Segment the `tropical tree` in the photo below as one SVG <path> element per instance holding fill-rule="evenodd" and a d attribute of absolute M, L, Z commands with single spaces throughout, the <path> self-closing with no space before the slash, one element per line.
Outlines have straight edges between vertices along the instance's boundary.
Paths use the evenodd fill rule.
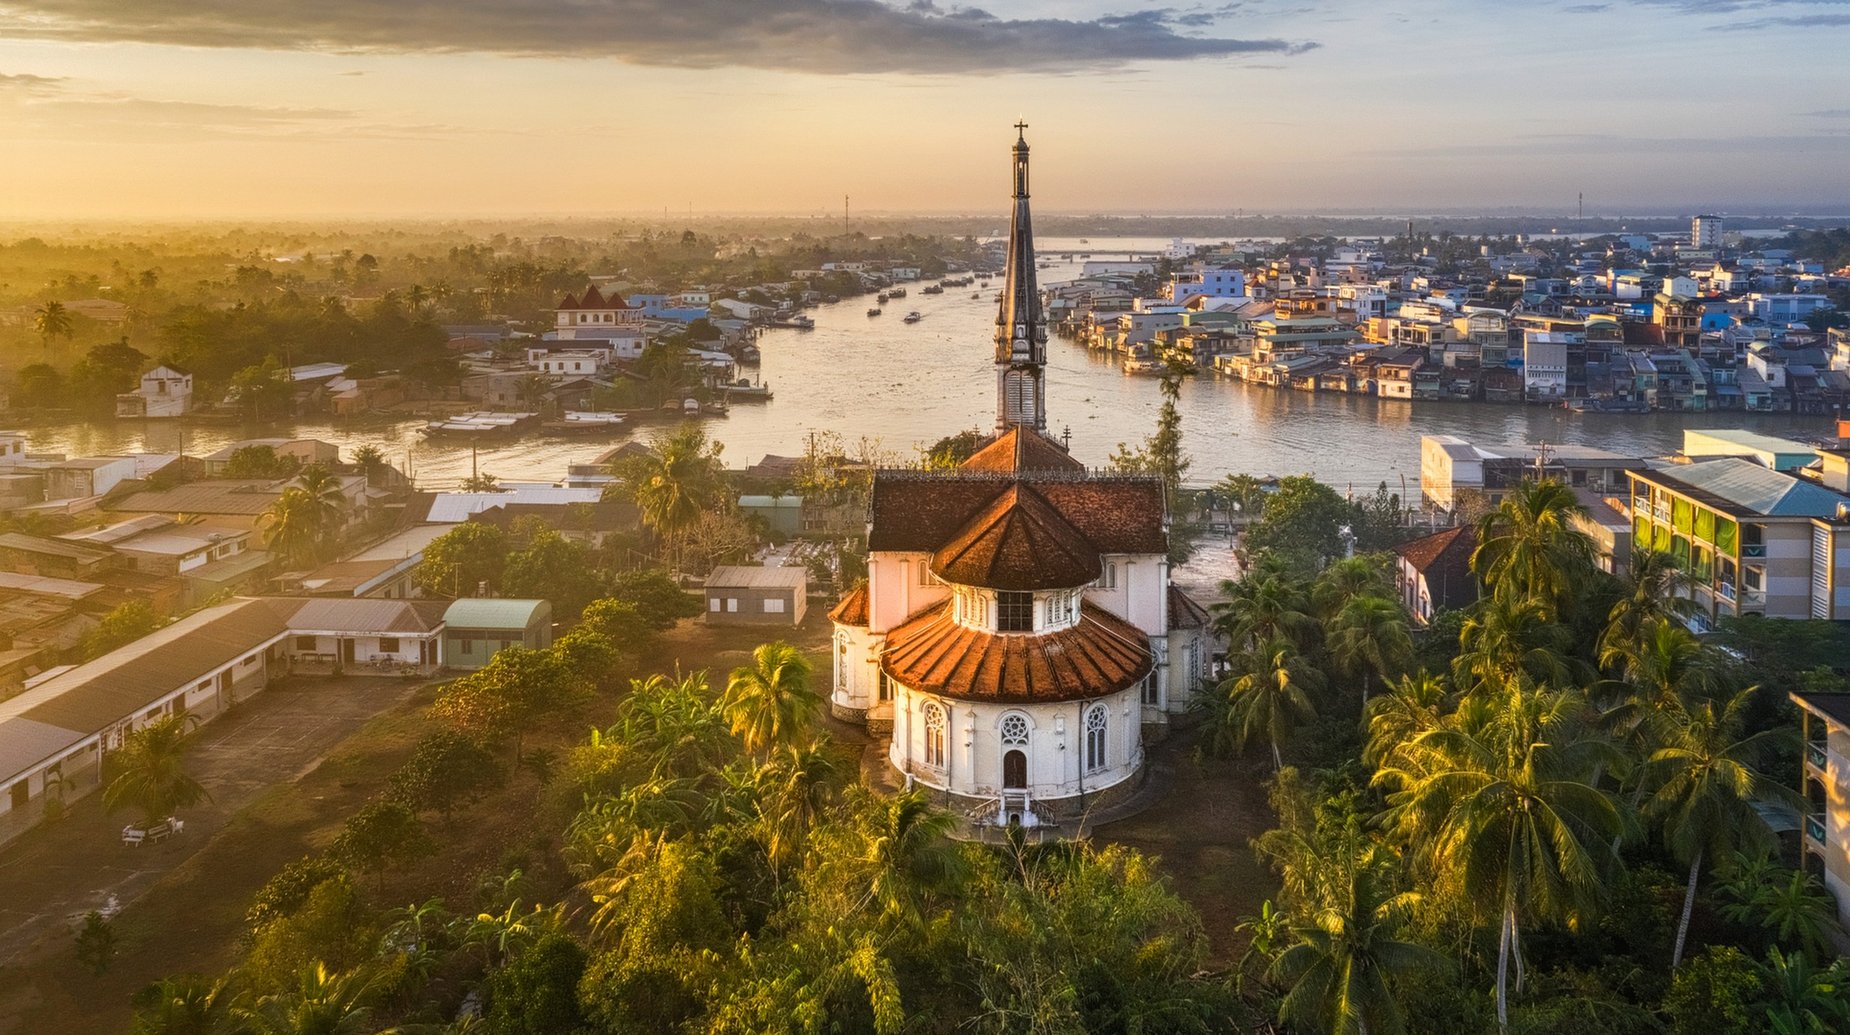
<path fill-rule="evenodd" d="M 955 885 L 964 872 L 964 860 L 949 836 L 955 821 L 950 814 L 933 808 L 921 790 L 915 790 L 894 796 L 873 808 L 865 833 L 865 859 L 872 871 L 862 905 L 876 905 L 883 916 L 899 921 L 906 929 L 916 929 L 921 922 L 930 896 Z"/>
<path fill-rule="evenodd" d="M 638 507 L 644 524 L 673 551 L 681 535 L 718 499 L 722 482 L 718 443 L 710 443 L 700 425 L 689 423 L 672 433 L 655 438 L 651 453 L 627 460 L 619 473 L 624 487 Z"/>
<path fill-rule="evenodd" d="M 1318 573 L 1312 585 L 1310 596 L 1315 615 L 1328 622 L 1355 598 L 1372 596 L 1394 599 L 1393 584 L 1389 574 L 1389 554 L 1359 554 L 1334 561 Z"/>
<path fill-rule="evenodd" d="M 1544 616 L 1556 620 L 1593 570 L 1594 549 L 1591 538 L 1573 525 L 1573 519 L 1586 512 L 1569 487 L 1554 478 L 1524 482 L 1505 496 L 1496 509 L 1481 517 L 1477 527 L 1478 545 L 1471 556 L 1471 567 L 1494 596 L 1528 602 L 1543 609 Z"/>
<path fill-rule="evenodd" d="M 1267 972 L 1269 979 L 1287 989 L 1280 1005 L 1280 1018 L 1302 1031 L 1370 1035 L 1395 1035 L 1405 1030 L 1405 1015 L 1393 988 L 1393 980 L 1425 970 L 1447 970 L 1451 962 L 1441 954 L 1414 942 L 1396 937 L 1420 899 L 1417 893 L 1397 891 L 1392 880 L 1396 862 L 1391 853 L 1360 838 L 1349 838 L 1341 856 L 1322 860 L 1322 865 L 1337 872 L 1323 882 L 1334 892 L 1290 929 L 1297 942 L 1279 954 Z"/>
<path fill-rule="evenodd" d="M 213 979 L 183 977 L 163 979 L 143 988 L 132 998 L 135 1014 L 131 1030 L 134 1035 L 223 1035 L 231 1030 L 233 1020 L 243 1008 L 244 1000 L 225 978 Z"/>
<path fill-rule="evenodd" d="M 783 745 L 806 743 L 812 737 L 813 725 L 822 708 L 823 700 L 811 684 L 811 666 L 801 650 L 783 641 L 760 645 L 753 651 L 753 665 L 736 667 L 730 676 L 720 707 L 747 751 L 764 758 Z"/>
<path fill-rule="evenodd" d="M 1670 552 L 1645 549 L 1633 551 L 1627 569 L 1618 576 L 1619 598 L 1612 606 L 1598 643 L 1598 662 L 1604 668 L 1623 672 L 1642 652 L 1642 646 L 1653 628 L 1661 622 L 1681 622 L 1694 612 L 1696 604 L 1687 596 L 1692 581 Z"/>
<path fill-rule="evenodd" d="M 1767 1016 L 1768 1030 L 1774 1035 L 1823 1035 L 1850 1030 L 1850 962 L 1840 957 L 1824 968 L 1817 968 L 1806 952 L 1782 953 L 1778 947 L 1770 947 L 1760 970 L 1771 993 L 1772 1003 Z"/>
<path fill-rule="evenodd" d="M 1264 736 L 1270 746 L 1275 769 L 1283 769 L 1281 748 L 1299 728 L 1315 718 L 1318 710 L 1309 693 L 1320 681 L 1320 676 L 1288 640 L 1275 637 L 1254 652 L 1252 668 L 1223 682 L 1221 690 L 1226 700 L 1222 729 L 1215 736 L 1236 751 L 1243 751 L 1250 741 Z"/>
<path fill-rule="evenodd" d="M 1660 745 L 1639 768 L 1638 777 L 1651 794 L 1646 812 L 1662 822 L 1666 844 L 1690 868 L 1670 966 L 1674 969 L 1681 962 L 1703 861 L 1725 859 L 1737 850 L 1771 850 L 1773 837 L 1753 806 L 1762 797 L 1800 798 L 1756 769 L 1758 762 L 1791 743 L 1790 729 L 1779 728 L 1741 736 L 1755 688 L 1743 689 L 1720 708 L 1711 700 L 1692 705 L 1671 702 L 1652 713 L 1650 737 Z"/>
<path fill-rule="evenodd" d="M 1573 670 L 1566 654 L 1572 643 L 1572 631 L 1551 619 L 1546 608 L 1537 602 L 1506 596 L 1496 596 L 1478 601 L 1466 615 L 1460 630 L 1460 651 L 1453 661 L 1453 683 L 1466 693 L 1491 692 L 1518 680 L 1536 684 L 1566 685 L 1570 683 Z"/>
<path fill-rule="evenodd" d="M 54 300 L 45 303 L 38 307 L 34 315 L 34 330 L 41 336 L 44 346 L 48 348 L 53 338 L 69 338 L 73 333 L 73 317 L 62 302 Z"/>
<path fill-rule="evenodd" d="M 281 494 L 261 516 L 259 521 L 265 528 L 265 544 L 294 565 L 310 565 L 325 557 L 338 538 L 344 526 L 347 500 L 340 482 L 324 465 L 316 464 L 308 467 Z"/>
<path fill-rule="evenodd" d="M 1596 766 L 1617 761 L 1611 745 L 1586 735 L 1580 726 L 1586 703 L 1578 692 L 1526 689 L 1519 680 L 1497 701 L 1456 713 L 1455 721 L 1417 736 L 1376 773 L 1374 783 L 1389 790 L 1387 822 L 1408 845 L 1420 870 L 1461 890 L 1465 900 L 1494 910 L 1498 918 L 1497 1012 L 1500 1029 L 1507 1030 L 1511 967 L 1520 991 L 1523 972 L 1520 933 L 1524 920 L 1573 919 L 1583 914 L 1601 894 L 1612 841 L 1627 831 L 1627 820 L 1606 794 L 1587 782 Z"/>
<path fill-rule="evenodd" d="M 434 539 L 425 549 L 423 562 L 415 569 L 414 576 L 421 587 L 431 595 L 449 597 L 467 596 L 478 592 L 478 586 L 485 585 L 491 589 L 499 588 L 510 548 L 505 534 L 498 526 L 481 522 L 464 522 Z"/>
<path fill-rule="evenodd" d="M 838 791 L 842 775 L 830 754 L 825 740 L 820 739 L 806 744 L 786 744 L 756 775 L 756 799 L 767 855 L 776 863 L 787 863 L 799 856 L 812 827 L 818 823 Z"/>
<path fill-rule="evenodd" d="M 1237 507 L 1242 517 L 1251 520 L 1257 519 L 1263 511 L 1266 495 L 1263 483 L 1254 476 L 1244 473 L 1227 475 L 1215 488 L 1216 494 L 1231 507 Z"/>
<path fill-rule="evenodd" d="M 169 818 L 178 810 L 212 798 L 206 789 L 185 771 L 185 716 L 175 715 L 160 719 L 129 734 L 123 748 L 113 753 L 112 764 L 116 773 L 104 789 L 104 803 L 107 810 L 113 812 L 125 807 L 134 808 L 146 826 Z"/>
<path fill-rule="evenodd" d="M 1405 612 L 1399 603 L 1385 596 L 1365 595 L 1351 597 L 1331 619 L 1327 643 L 1331 655 L 1344 674 L 1360 678 L 1364 713 L 1367 708 L 1370 675 L 1389 682 L 1402 671 L 1413 654 L 1413 645 Z"/>
<path fill-rule="evenodd" d="M 241 1023 L 255 1035 L 354 1035 L 367 1030 L 372 1011 L 370 1003 L 376 992 L 374 980 L 358 970 L 333 974 L 325 964 L 317 963 L 301 972 L 295 989 L 261 998 L 253 1009 L 242 1011 Z"/>
<path fill-rule="evenodd" d="M 1372 768 L 1379 768 L 1402 746 L 1428 731 L 1439 728 L 1444 720 L 1449 693 L 1441 677 L 1422 671 L 1416 675 L 1404 676 L 1385 693 L 1368 703 L 1367 735 L 1362 756 L 1364 763 Z"/>
<path fill-rule="evenodd" d="M 1270 641 L 1284 640 L 1301 649 L 1314 645 L 1319 629 L 1311 610 L 1311 602 L 1300 582 L 1277 565 L 1262 563 L 1254 566 L 1241 580 L 1221 582 L 1222 600 L 1211 605 L 1213 629 L 1236 650 L 1248 649 Z"/>

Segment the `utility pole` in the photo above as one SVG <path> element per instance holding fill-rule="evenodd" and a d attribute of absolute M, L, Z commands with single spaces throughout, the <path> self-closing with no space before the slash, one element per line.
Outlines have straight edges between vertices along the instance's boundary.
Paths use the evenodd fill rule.
<path fill-rule="evenodd" d="M 849 195 L 844 194 L 844 235 L 850 235 L 850 222 Z"/>
<path fill-rule="evenodd" d="M 1584 220 L 1584 191 L 1577 193 L 1577 208 L 1578 214 L 1577 218 Z"/>

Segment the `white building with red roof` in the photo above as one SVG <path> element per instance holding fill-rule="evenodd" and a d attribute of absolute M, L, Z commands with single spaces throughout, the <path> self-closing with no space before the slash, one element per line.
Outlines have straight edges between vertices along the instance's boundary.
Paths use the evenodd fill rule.
<path fill-rule="evenodd" d="M 832 710 L 890 736 L 887 759 L 909 784 L 927 787 L 982 825 L 1058 826 L 1130 796 L 1144 772 L 1144 734 L 1187 706 L 1206 669 L 1206 615 L 1170 583 L 1164 485 L 1158 477 L 1090 471 L 1046 432 L 1044 385 L 1046 326 L 1037 289 L 1028 204 L 1028 145 L 1020 138 L 1013 149 L 1015 206 L 996 335 L 997 433 L 966 462 L 949 471 L 881 470 L 875 474 L 869 518 L 869 577 L 831 611 L 835 635 Z"/>
<path fill-rule="evenodd" d="M 530 362 L 536 351 L 574 351 L 592 348 L 607 350 L 612 359 L 633 359 L 639 357 L 648 339 L 642 309 L 630 306 L 616 291 L 606 296 L 594 285 L 589 285 L 582 295 L 566 295 L 555 309 L 555 328 L 542 336 L 546 346 L 528 348 Z"/>

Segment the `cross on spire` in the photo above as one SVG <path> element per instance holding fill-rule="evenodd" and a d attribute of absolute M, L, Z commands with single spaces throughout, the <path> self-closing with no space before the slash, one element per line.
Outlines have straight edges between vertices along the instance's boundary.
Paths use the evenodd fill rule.
<path fill-rule="evenodd" d="M 1029 127 L 1025 120 L 1019 120 L 1014 126 L 1018 131 L 1018 141 L 1025 142 L 1025 129 Z"/>

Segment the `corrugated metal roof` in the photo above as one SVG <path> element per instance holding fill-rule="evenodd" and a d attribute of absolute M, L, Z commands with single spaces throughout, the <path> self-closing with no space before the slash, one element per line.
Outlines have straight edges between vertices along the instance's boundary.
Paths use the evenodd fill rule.
<path fill-rule="evenodd" d="M 1850 503 L 1849 498 L 1817 485 L 1771 470 L 1745 458 L 1727 457 L 1648 473 L 1649 480 L 1659 480 L 1673 488 L 1684 486 L 1699 490 L 1753 514 L 1774 517 L 1833 517 L 1841 505 Z"/>
<path fill-rule="evenodd" d="M 449 605 L 443 616 L 444 623 L 452 628 L 473 629 L 523 629 L 543 608 L 550 617 L 550 603 L 544 600 L 492 598 L 467 598 L 457 600 Z"/>
<path fill-rule="evenodd" d="M 441 626 L 448 606 L 445 602 L 356 598 L 319 598 L 287 602 L 293 609 L 286 621 L 291 632 L 337 632 L 349 634 L 429 632 Z"/>
<path fill-rule="evenodd" d="M 603 490 L 596 488 L 565 488 L 549 487 L 521 487 L 512 491 L 495 493 L 440 493 L 433 500 L 425 519 L 426 523 L 451 524 L 464 522 L 473 514 L 484 510 L 516 503 L 561 506 L 578 503 L 597 503 L 601 498 Z"/>
<path fill-rule="evenodd" d="M 707 588 L 804 588 L 807 583 L 807 570 L 800 566 L 767 567 L 763 566 L 718 566 L 707 576 L 706 583 Z"/>
<path fill-rule="evenodd" d="M 150 490 L 137 492 L 105 502 L 102 509 L 123 512 L 253 515 L 262 514 L 283 492 L 283 483 L 269 480 L 198 481 L 167 490 Z"/>

